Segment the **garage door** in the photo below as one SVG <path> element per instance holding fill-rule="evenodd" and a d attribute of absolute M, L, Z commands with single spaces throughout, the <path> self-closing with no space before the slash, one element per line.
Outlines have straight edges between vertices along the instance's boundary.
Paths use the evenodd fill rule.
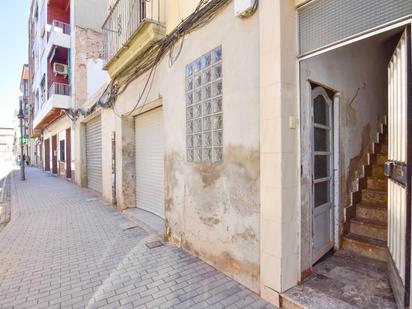
<path fill-rule="evenodd" d="M 101 120 L 100 115 L 90 121 L 86 125 L 86 159 L 87 179 L 88 187 L 98 192 L 102 192 L 102 152 L 101 129 Z"/>
<path fill-rule="evenodd" d="M 324 47 L 347 39 L 373 29 L 406 17 L 412 13 L 412 0 L 365 0 L 361 1 L 357 0 L 317 0 L 308 2 L 308 4 L 301 6 L 298 10 L 299 44 L 299 54 L 303 55 Z"/>
<path fill-rule="evenodd" d="M 163 125 L 163 116 L 162 109 L 158 108 L 138 116 L 135 121 L 136 143 L 136 201 L 137 207 L 146 210 L 164 218 L 164 148 Z"/>

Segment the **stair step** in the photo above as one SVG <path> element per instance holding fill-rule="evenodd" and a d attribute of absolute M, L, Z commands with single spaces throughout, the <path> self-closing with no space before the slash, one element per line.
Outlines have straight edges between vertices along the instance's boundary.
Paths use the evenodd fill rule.
<path fill-rule="evenodd" d="M 387 188 L 387 178 L 383 177 L 379 177 L 369 176 L 366 180 L 366 185 L 368 189 L 381 190 L 386 192 Z"/>
<path fill-rule="evenodd" d="M 375 153 L 386 155 L 387 155 L 388 151 L 388 145 L 383 143 L 381 144 L 377 144 L 375 149 Z"/>
<path fill-rule="evenodd" d="M 372 220 L 374 220 L 382 222 L 387 222 L 387 205 L 378 204 L 362 203 L 358 203 L 360 204 L 356 204 L 356 216 L 359 218 L 364 218 Z"/>
<path fill-rule="evenodd" d="M 361 191 L 361 201 L 364 202 L 372 204 L 386 205 L 387 203 L 387 195 L 386 191 L 381 190 L 365 189 Z"/>
<path fill-rule="evenodd" d="M 371 163 L 374 164 L 380 165 L 384 165 L 388 158 L 386 155 L 377 153 L 378 154 L 373 154 L 371 157 Z"/>
<path fill-rule="evenodd" d="M 387 241 L 387 226 L 386 222 L 382 222 L 380 221 L 362 218 L 352 218 L 350 222 L 350 233 L 371 238 L 380 240 Z"/>
<path fill-rule="evenodd" d="M 358 235 L 350 233 L 345 235 L 343 239 L 343 247 L 349 251 L 366 257 L 382 261 L 387 262 L 388 258 L 387 244 L 386 241 L 379 240 Z"/>
<path fill-rule="evenodd" d="M 368 176 L 378 177 L 379 178 L 383 178 L 385 177 L 384 172 L 384 165 L 371 165 L 366 167 Z"/>

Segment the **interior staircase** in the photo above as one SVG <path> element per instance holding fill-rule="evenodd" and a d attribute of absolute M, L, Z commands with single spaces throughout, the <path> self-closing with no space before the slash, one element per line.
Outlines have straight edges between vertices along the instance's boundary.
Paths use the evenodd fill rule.
<path fill-rule="evenodd" d="M 343 238 L 343 248 L 354 253 L 382 261 L 387 261 L 388 257 L 387 248 L 387 179 L 384 175 L 384 164 L 387 160 L 388 150 L 388 143 L 387 126 L 383 123 L 381 131 L 378 135 L 378 140 L 373 146 L 373 152 L 369 154 L 369 164 L 363 166 L 364 170 L 363 177 L 359 179 L 359 191 L 352 194 L 352 203 L 355 209 L 351 218 L 347 218 L 347 232 Z"/>

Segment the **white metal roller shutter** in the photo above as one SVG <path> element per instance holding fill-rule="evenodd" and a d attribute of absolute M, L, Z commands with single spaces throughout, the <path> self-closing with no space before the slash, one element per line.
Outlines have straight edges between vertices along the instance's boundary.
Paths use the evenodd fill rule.
<path fill-rule="evenodd" d="M 153 213 L 164 218 L 164 153 L 163 120 L 162 108 L 158 108 L 138 116 L 135 121 L 136 151 L 136 201 L 137 207 Z"/>
<path fill-rule="evenodd" d="M 357 35 L 375 28 L 412 15 L 412 0 L 406 0 L 316 0 L 304 5 L 298 9 L 299 47 L 299 54 L 303 55 L 324 47 Z"/>
<path fill-rule="evenodd" d="M 102 192 L 102 151 L 101 128 L 101 120 L 100 115 L 90 121 L 86 125 L 86 159 L 87 179 L 88 187 L 98 192 Z"/>

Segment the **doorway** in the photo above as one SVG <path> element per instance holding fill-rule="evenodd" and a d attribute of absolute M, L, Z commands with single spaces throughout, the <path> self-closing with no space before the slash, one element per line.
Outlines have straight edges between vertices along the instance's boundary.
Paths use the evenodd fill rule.
<path fill-rule="evenodd" d="M 57 164 L 57 135 L 53 135 L 55 136 L 52 136 L 52 174 L 57 175 L 58 171 Z"/>
<path fill-rule="evenodd" d="M 334 215 L 334 167 L 334 132 L 333 101 L 324 87 L 317 86 L 311 90 L 313 129 L 313 141 L 312 156 L 313 172 L 312 176 L 313 190 L 313 226 L 312 230 L 313 236 L 313 244 L 312 263 L 316 262 L 331 249 L 334 247 L 334 233 L 333 229 Z"/>
<path fill-rule="evenodd" d="M 163 118 L 163 109 L 160 107 L 138 115 L 135 119 L 135 128 L 136 184 L 136 207 L 152 213 L 163 219 L 165 218 L 164 193 L 164 141 Z"/>
<path fill-rule="evenodd" d="M 71 159 L 71 128 L 67 128 L 69 129 L 66 129 L 66 134 L 65 138 L 66 142 L 66 159 L 66 177 L 67 179 L 71 179 L 72 178 Z"/>
<path fill-rule="evenodd" d="M 326 290 L 319 286 L 316 289 L 341 301 L 355 303 L 355 297 L 348 298 L 340 293 L 349 286 L 345 278 L 353 277 L 352 283 L 357 281 L 357 290 L 361 289 L 365 266 L 375 263 L 379 269 L 390 269 L 378 279 L 381 274 L 370 273 L 381 286 L 391 286 L 394 294 L 388 297 L 394 306 L 393 295 L 400 307 L 407 305 L 410 280 L 410 215 L 406 191 L 410 189 L 410 176 L 406 177 L 404 183 L 398 179 L 388 183 L 383 171 L 392 173 L 389 177 L 395 178 L 400 175 L 410 175 L 410 163 L 393 153 L 393 149 L 404 149 L 404 154 L 408 154 L 405 132 L 410 132 L 406 118 L 408 90 L 406 77 L 410 75 L 410 44 L 407 27 L 401 25 L 335 48 L 304 57 L 300 62 L 301 150 L 302 176 L 301 181 L 301 259 L 302 279 L 314 270 L 323 274 L 331 283 Z M 340 275 L 325 266 L 333 262 L 337 268 L 353 265 Z M 321 257 L 334 247 L 336 253 L 331 257 Z M 317 278 L 309 275 L 308 281 L 315 285 Z M 329 209 L 334 200 L 336 213 Z M 337 154 L 339 164 L 333 163 Z M 368 302 L 374 303 L 372 293 Z M 335 95 L 329 93 L 330 89 L 336 91 Z M 334 104 L 337 97 L 340 104 Z"/>
<path fill-rule="evenodd" d="M 50 171 L 50 139 L 46 139 L 47 140 L 44 140 L 44 149 L 45 157 L 45 171 Z"/>

